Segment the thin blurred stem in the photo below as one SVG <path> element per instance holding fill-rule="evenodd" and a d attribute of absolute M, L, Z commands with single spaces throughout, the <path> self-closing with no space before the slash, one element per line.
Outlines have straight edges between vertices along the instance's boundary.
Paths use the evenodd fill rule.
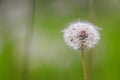
<path fill-rule="evenodd" d="M 91 49 L 87 52 L 89 53 L 88 58 L 88 79 L 91 80 L 92 80 L 93 72 L 92 74 L 92 69 L 93 61 L 92 63 L 93 57 L 93 49 Z M 94 21 L 95 16 L 94 15 L 94 0 L 89 0 L 89 17 L 91 22 L 93 23 Z"/>
<path fill-rule="evenodd" d="M 30 52 L 29 51 L 31 47 L 31 43 L 33 31 L 35 19 L 35 5 L 36 7 L 35 3 L 36 5 L 36 0 L 32 0 L 31 2 L 32 6 L 31 13 L 30 17 L 31 15 L 30 23 L 27 29 L 26 37 L 24 47 L 23 61 L 23 67 L 22 76 L 22 80 L 29 80 L 28 77 L 29 70 L 29 66 Z"/>
<path fill-rule="evenodd" d="M 89 0 L 89 13 L 90 21 L 93 22 L 94 22 L 94 16 L 95 18 L 94 13 L 94 0 Z"/>
<path fill-rule="evenodd" d="M 92 70 L 93 64 L 93 60 L 92 62 L 93 58 L 93 50 L 91 49 L 89 50 L 88 59 L 88 79 L 91 80 L 92 80 L 92 72 L 93 68 Z"/>
<path fill-rule="evenodd" d="M 84 53 L 84 49 L 81 49 L 82 57 L 82 65 L 84 77 L 84 80 L 87 80 L 87 74 L 86 69 L 85 58 Z"/>

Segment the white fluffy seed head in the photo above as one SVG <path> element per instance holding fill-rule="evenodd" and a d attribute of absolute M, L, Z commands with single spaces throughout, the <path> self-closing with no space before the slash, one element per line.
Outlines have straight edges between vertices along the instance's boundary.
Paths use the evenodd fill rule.
<path fill-rule="evenodd" d="M 79 22 L 76 22 L 69 24 L 67 28 L 63 30 L 64 35 L 64 39 L 68 46 L 69 45 L 71 47 L 72 47 L 76 50 L 82 48 L 92 48 L 97 44 L 100 39 L 100 36 L 98 30 L 100 29 L 98 28 L 92 24 L 87 22 L 83 22 L 77 21 Z"/>

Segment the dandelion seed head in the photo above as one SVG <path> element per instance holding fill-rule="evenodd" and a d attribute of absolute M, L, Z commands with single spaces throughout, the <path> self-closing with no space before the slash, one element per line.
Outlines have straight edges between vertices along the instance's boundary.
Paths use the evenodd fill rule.
<path fill-rule="evenodd" d="M 87 22 L 83 22 L 77 21 L 79 22 L 76 22 L 69 24 L 67 28 L 63 30 L 64 36 L 63 34 L 64 39 L 68 46 L 72 47 L 76 50 L 82 48 L 92 48 L 97 44 L 100 39 L 100 36 L 98 30 L 100 29 L 98 28 L 92 24 Z"/>

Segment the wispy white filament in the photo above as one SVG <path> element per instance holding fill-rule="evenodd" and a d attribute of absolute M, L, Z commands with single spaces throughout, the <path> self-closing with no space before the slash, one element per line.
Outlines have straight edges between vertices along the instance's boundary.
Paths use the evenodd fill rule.
<path fill-rule="evenodd" d="M 82 22 L 78 21 L 78 22 L 71 23 L 67 28 L 63 30 L 64 35 L 64 39 L 68 46 L 69 45 L 71 47 L 72 47 L 76 50 L 84 47 L 85 48 L 91 48 L 95 46 L 98 42 L 100 40 L 100 36 L 98 30 L 100 29 L 98 28 L 92 24 L 87 22 Z"/>

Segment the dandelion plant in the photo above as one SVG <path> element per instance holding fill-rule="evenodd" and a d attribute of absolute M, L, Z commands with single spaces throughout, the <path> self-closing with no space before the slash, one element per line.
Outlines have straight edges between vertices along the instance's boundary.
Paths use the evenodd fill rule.
<path fill-rule="evenodd" d="M 85 60 L 84 53 L 85 49 L 92 48 L 99 42 L 100 38 L 99 32 L 99 28 L 92 24 L 88 22 L 83 22 L 79 21 L 77 22 L 76 22 L 69 24 L 67 28 L 63 30 L 64 35 L 63 36 L 65 41 L 67 45 L 71 47 L 75 50 L 80 50 L 82 55 L 82 65 L 84 77 L 84 80 L 87 80 L 87 74 Z"/>

